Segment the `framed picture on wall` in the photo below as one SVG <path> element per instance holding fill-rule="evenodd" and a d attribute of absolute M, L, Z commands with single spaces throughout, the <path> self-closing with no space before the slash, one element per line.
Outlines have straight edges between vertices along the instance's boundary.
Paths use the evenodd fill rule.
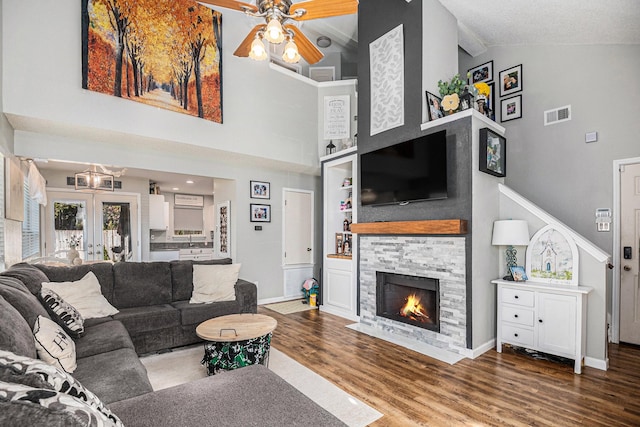
<path fill-rule="evenodd" d="M 426 98 L 428 110 L 428 120 L 431 121 L 444 117 L 444 113 L 441 106 L 441 98 L 427 91 L 426 92 Z"/>
<path fill-rule="evenodd" d="M 521 118 L 522 116 L 522 95 L 518 95 L 513 97 L 504 99 L 501 100 L 501 122 L 504 122 Z"/>
<path fill-rule="evenodd" d="M 217 239 L 215 242 L 216 255 L 219 257 L 231 257 L 230 244 L 231 239 L 230 214 L 230 201 L 224 201 L 216 204 L 216 219 Z"/>
<path fill-rule="evenodd" d="M 250 222 L 271 222 L 271 206 L 264 204 L 250 204 Z"/>
<path fill-rule="evenodd" d="M 472 84 L 480 82 L 489 82 L 493 80 L 493 60 L 470 69 L 467 71 L 470 75 L 469 79 L 469 83 Z"/>
<path fill-rule="evenodd" d="M 270 199 L 270 182 L 254 181 L 250 181 L 250 197 L 258 199 Z"/>
<path fill-rule="evenodd" d="M 488 128 L 481 128 L 480 133 L 479 170 L 491 175 L 499 177 L 506 177 L 506 138 L 497 134 Z"/>
<path fill-rule="evenodd" d="M 522 74 L 523 72 L 522 68 L 522 64 L 506 69 L 500 72 L 499 76 L 500 92 L 501 97 L 509 95 L 523 90 Z"/>

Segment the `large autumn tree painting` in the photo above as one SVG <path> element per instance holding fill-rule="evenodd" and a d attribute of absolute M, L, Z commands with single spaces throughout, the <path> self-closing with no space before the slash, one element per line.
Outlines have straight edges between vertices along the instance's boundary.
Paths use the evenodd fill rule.
<path fill-rule="evenodd" d="M 83 78 L 82 84 L 85 89 L 133 100 L 146 104 L 192 115 L 222 124 L 222 14 L 190 0 L 82 0 Z"/>

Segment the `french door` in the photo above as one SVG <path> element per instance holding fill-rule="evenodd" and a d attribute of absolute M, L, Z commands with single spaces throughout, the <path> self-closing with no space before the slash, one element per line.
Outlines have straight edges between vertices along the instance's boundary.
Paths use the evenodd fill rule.
<path fill-rule="evenodd" d="M 74 191 L 49 191 L 45 220 L 44 254 L 48 257 L 65 258 L 71 249 L 76 249 L 82 261 L 140 261 L 138 202 L 137 196 L 112 193 L 85 193 Z"/>

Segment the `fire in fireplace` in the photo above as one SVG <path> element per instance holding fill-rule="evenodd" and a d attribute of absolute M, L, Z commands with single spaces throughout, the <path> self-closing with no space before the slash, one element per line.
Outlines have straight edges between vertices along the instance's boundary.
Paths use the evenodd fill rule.
<path fill-rule="evenodd" d="M 438 332 L 440 331 L 439 316 L 439 279 L 404 275 L 382 272 L 376 272 L 377 280 L 376 303 L 378 316 Z"/>

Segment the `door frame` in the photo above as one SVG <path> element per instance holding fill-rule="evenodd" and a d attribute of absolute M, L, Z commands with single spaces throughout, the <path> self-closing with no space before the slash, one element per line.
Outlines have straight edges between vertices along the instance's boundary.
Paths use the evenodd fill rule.
<path fill-rule="evenodd" d="M 136 234 L 137 244 L 134 252 L 138 261 L 142 261 L 142 223 L 141 194 L 134 192 L 123 192 L 119 191 L 114 193 L 114 195 L 121 196 L 132 196 L 136 198 L 137 208 L 137 214 L 135 219 L 138 225 Z M 46 218 L 47 212 L 45 206 L 43 210 L 41 210 L 41 231 L 41 238 L 41 251 L 43 251 L 46 238 Z M 72 194 L 76 194 L 78 191 L 67 188 L 51 187 L 47 187 L 45 191 L 59 192 Z M 91 194 L 95 204 L 94 193 L 84 193 L 87 194 Z"/>
<path fill-rule="evenodd" d="M 613 209 L 614 213 L 613 222 L 613 244 L 612 249 L 613 261 L 612 294 L 611 323 L 611 334 L 610 341 L 614 343 L 619 343 L 620 337 L 620 303 L 621 283 L 620 279 L 621 271 L 620 267 L 621 263 L 620 255 L 621 229 L 620 223 L 621 219 L 620 206 L 621 208 L 621 190 L 620 169 L 626 165 L 636 164 L 640 164 L 640 157 L 614 160 L 613 165 Z"/>

